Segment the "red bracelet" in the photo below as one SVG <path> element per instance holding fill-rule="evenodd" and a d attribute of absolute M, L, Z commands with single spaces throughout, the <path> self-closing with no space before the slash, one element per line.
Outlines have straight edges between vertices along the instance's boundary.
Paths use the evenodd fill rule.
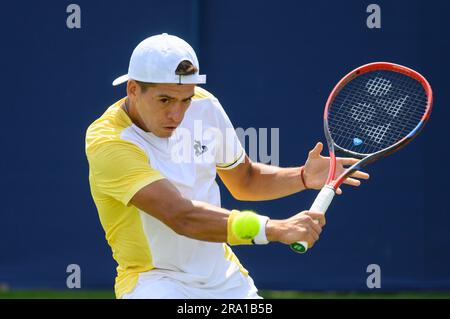
<path fill-rule="evenodd" d="M 305 188 L 305 189 L 309 189 L 308 188 L 305 181 L 304 176 L 304 166 L 301 166 L 300 169 L 300 173 L 302 182 Z"/>

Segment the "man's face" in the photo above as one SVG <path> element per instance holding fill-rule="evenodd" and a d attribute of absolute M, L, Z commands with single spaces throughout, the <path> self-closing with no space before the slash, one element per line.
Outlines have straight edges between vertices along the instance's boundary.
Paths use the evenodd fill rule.
<path fill-rule="evenodd" d="M 185 84 L 181 85 L 175 84 L 156 84 L 150 87 L 143 93 L 138 85 L 136 89 L 135 101 L 134 105 L 139 115 L 141 124 L 145 124 L 145 129 L 162 138 L 171 136 L 174 131 L 181 123 L 194 95 L 195 84 Z"/>

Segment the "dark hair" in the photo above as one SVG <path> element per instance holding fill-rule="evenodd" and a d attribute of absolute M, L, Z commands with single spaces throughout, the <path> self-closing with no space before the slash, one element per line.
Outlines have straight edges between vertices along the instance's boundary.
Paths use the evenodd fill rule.
<path fill-rule="evenodd" d="M 176 76 L 177 75 L 190 75 L 196 73 L 198 70 L 191 62 L 187 60 L 183 60 L 177 67 L 175 71 Z M 151 83 L 136 81 L 140 87 L 142 94 L 146 92 L 149 87 L 155 86 L 155 83 Z"/>
<path fill-rule="evenodd" d="M 190 75 L 196 73 L 198 70 L 191 62 L 187 60 L 183 60 L 178 66 L 175 72 L 176 75 Z"/>

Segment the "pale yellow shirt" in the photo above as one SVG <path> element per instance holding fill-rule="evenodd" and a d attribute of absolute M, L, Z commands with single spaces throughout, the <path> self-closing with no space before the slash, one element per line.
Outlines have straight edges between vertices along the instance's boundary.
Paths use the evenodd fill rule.
<path fill-rule="evenodd" d="M 123 99 L 109 107 L 103 115 L 89 126 L 86 135 L 86 152 L 89 164 L 89 179 L 91 190 L 108 243 L 111 247 L 114 258 L 118 264 L 115 291 L 118 298 L 134 289 L 140 273 L 156 269 L 168 272 L 201 287 L 226 287 L 228 279 L 238 272 L 248 274 L 229 247 L 225 244 L 199 241 L 179 235 L 157 219 L 129 204 L 130 199 L 144 186 L 164 178 L 173 183 L 185 198 L 204 201 L 220 207 L 220 193 L 215 178 L 217 169 L 231 169 L 243 161 L 245 153 L 237 137 L 232 135 L 219 140 L 192 136 L 192 162 L 173 163 L 170 156 L 172 147 L 180 142 L 181 136 L 176 130 L 171 138 L 160 138 L 148 132 L 143 131 L 133 124 L 121 106 Z M 197 87 L 193 100 L 180 127 L 193 131 L 195 121 L 202 120 L 203 129 L 214 128 L 224 132 L 229 129 L 234 130 L 228 117 L 217 99 L 205 90 Z M 212 155 L 213 163 L 202 161 L 202 156 Z"/>

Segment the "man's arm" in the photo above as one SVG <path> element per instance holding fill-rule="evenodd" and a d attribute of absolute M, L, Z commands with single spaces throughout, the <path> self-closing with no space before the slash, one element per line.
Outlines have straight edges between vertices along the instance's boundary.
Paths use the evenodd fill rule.
<path fill-rule="evenodd" d="M 305 185 L 303 185 L 299 168 L 282 168 L 264 164 L 252 162 L 250 158 L 246 156 L 245 160 L 240 164 L 234 168 L 229 170 L 217 170 L 218 174 L 223 182 L 235 199 L 249 201 L 255 201 L 270 200 L 280 198 L 299 192 L 305 189 Z"/>
<path fill-rule="evenodd" d="M 218 170 L 218 174 L 231 194 L 238 200 L 253 201 L 271 200 L 287 196 L 301 191 L 307 188 L 314 189 L 321 189 L 325 183 L 328 174 L 329 166 L 329 158 L 320 155 L 323 148 L 322 143 L 317 143 L 315 147 L 309 152 L 307 160 L 304 167 L 303 179 L 307 185 L 303 185 L 300 167 L 288 168 L 282 168 L 260 163 L 255 163 L 247 156 L 243 162 L 232 169 L 226 170 Z M 357 179 L 369 179 L 369 174 L 360 171 L 356 171 L 343 183 L 353 186 L 359 186 L 361 182 Z M 344 166 L 356 163 L 359 160 L 351 158 L 339 158 L 338 156 L 336 165 L 337 175 L 344 171 Z M 339 187 L 336 193 L 341 195 L 342 191 Z"/>
<path fill-rule="evenodd" d="M 135 194 L 131 200 L 131 204 L 161 221 L 177 233 L 187 237 L 199 240 L 214 242 L 227 242 L 227 223 L 230 211 L 204 202 L 194 201 L 183 198 L 179 191 L 168 180 L 164 179 L 152 183 L 144 187 Z M 326 223 L 323 214 L 310 212 L 301 212 L 288 219 L 282 220 L 269 220 L 266 227 L 266 235 L 269 241 L 276 241 L 288 244 L 298 241 L 306 241 L 312 246 L 319 237 L 321 231 L 321 227 Z M 319 220 L 319 226 L 314 221 L 315 219 Z"/>

